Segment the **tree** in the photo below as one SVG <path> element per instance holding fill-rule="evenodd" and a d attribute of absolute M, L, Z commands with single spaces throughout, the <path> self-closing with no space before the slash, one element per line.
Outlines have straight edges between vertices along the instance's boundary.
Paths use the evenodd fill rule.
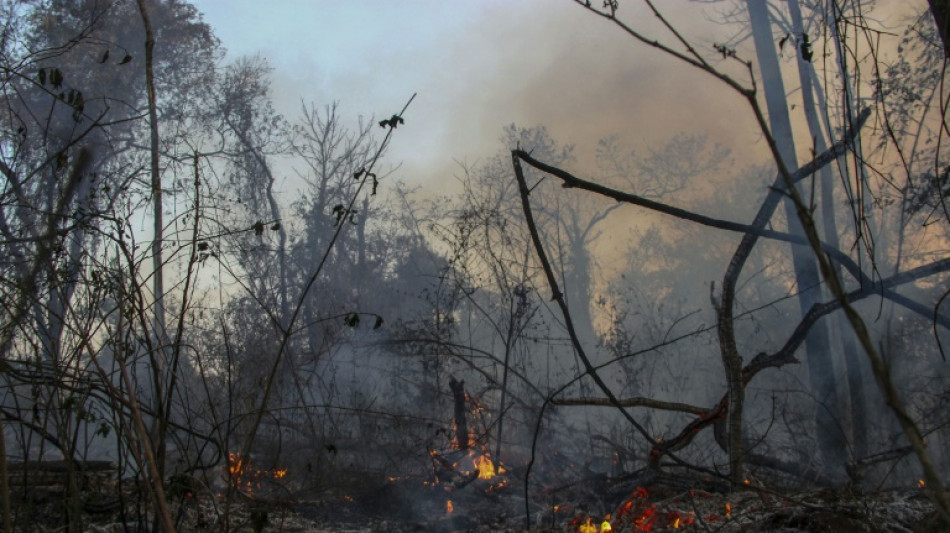
<path fill-rule="evenodd" d="M 838 397 L 830 337 L 826 323 L 822 321 L 814 325 L 808 334 L 805 343 L 807 362 L 812 389 L 817 399 L 816 412 L 817 434 L 820 450 L 826 465 L 830 468 L 843 468 L 846 460 L 845 453 L 847 446 L 839 427 L 839 421 L 843 418 Z M 779 65 L 766 3 L 758 0 L 747 0 L 747 6 L 769 120 L 769 124 L 784 165 L 792 171 L 798 168 L 797 156 L 782 73 Z M 791 250 L 801 314 L 805 315 L 811 307 L 820 300 L 820 277 L 816 262 L 807 248 L 793 245 Z M 795 213 L 795 205 L 789 198 L 785 203 L 785 212 L 790 234 L 804 238 L 804 230 Z M 723 292 L 734 290 L 724 285 Z M 724 313 L 731 313 L 724 307 Z"/>
<path fill-rule="evenodd" d="M 934 20 L 939 30 L 941 38 L 944 44 L 944 52 L 946 56 L 950 56 L 950 3 L 946 0 L 929 0 L 930 7 L 933 15 Z"/>

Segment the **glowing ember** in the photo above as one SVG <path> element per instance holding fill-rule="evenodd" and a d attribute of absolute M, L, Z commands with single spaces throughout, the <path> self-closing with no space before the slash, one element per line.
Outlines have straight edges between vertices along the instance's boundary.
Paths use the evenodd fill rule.
<path fill-rule="evenodd" d="M 918 487 L 921 488 L 925 487 L 926 483 L 924 479 L 919 479 L 918 482 Z"/>
<path fill-rule="evenodd" d="M 727 518 L 731 518 L 731 503 L 728 503 L 728 501 L 725 505 L 726 512 L 726 516 Z"/>
<path fill-rule="evenodd" d="M 453 503 L 451 500 L 447 500 L 446 505 L 446 513 L 449 514 L 453 513 L 454 509 Z"/>
<path fill-rule="evenodd" d="M 633 521 L 637 531 L 651 531 L 655 522 L 656 522 L 657 518 L 655 507 L 651 506 L 643 511 L 643 513 Z"/>
<path fill-rule="evenodd" d="M 604 523 L 609 529 L 601 529 L 601 533 L 605 531 L 614 531 L 614 527 L 619 531 L 663 531 L 684 528 L 694 524 L 696 519 L 695 514 L 688 512 L 683 512 L 671 507 L 670 501 L 659 503 L 649 501 L 647 491 L 639 486 L 618 509 L 615 517 L 608 516 Z"/>

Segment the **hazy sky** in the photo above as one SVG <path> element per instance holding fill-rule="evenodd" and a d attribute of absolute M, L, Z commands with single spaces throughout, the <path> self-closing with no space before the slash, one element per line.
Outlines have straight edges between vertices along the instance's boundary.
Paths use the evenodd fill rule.
<path fill-rule="evenodd" d="M 414 91 L 418 94 L 392 144 L 388 162 L 404 164 L 399 176 L 412 182 L 445 179 L 444 173 L 458 173 L 456 160 L 470 163 L 497 152 L 503 125 L 514 122 L 521 126 L 546 125 L 560 142 L 574 143 L 581 154 L 593 151 L 598 138 L 615 132 L 633 145 L 652 142 L 683 129 L 720 128 L 719 136 L 738 131 L 736 113 L 742 102 L 736 97 L 719 98 L 723 93 L 708 76 L 690 71 L 634 41 L 610 24 L 584 11 L 570 0 L 388 1 L 194 0 L 229 52 L 229 58 L 258 53 L 272 64 L 278 109 L 288 115 L 296 114 L 301 99 L 321 105 L 339 100 L 344 117 L 368 116 L 385 117 L 401 108 Z M 638 2 L 621 12 L 627 19 L 653 24 L 654 17 L 642 12 Z M 701 9 L 692 4 L 686 21 L 703 21 Z M 682 99 L 672 107 L 668 106 L 674 94 Z M 691 3 L 676 2 L 679 10 Z"/>

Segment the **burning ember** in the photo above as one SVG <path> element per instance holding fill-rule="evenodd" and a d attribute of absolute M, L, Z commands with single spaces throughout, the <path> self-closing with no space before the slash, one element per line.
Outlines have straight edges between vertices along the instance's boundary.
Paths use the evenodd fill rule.
<path fill-rule="evenodd" d="M 452 500 L 447 500 L 446 505 L 446 513 L 449 514 L 453 513 L 454 509 L 454 508 Z"/>
<path fill-rule="evenodd" d="M 600 532 L 617 530 L 622 531 L 648 531 L 684 529 L 696 523 L 697 518 L 695 512 L 676 509 L 673 500 L 668 500 L 664 502 L 649 502 L 649 495 L 644 488 L 638 487 L 621 505 L 611 522 L 609 515 L 601 527 Z M 706 523 L 715 522 L 724 518 L 714 515 L 702 517 Z M 731 505 L 727 502 L 725 510 L 726 514 L 725 518 L 729 518 L 731 514 Z M 579 531 L 596 531 L 580 529 Z"/>

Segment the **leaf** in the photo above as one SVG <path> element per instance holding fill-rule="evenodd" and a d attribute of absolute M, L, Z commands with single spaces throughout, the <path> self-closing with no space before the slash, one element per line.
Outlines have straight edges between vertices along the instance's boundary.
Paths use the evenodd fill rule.
<path fill-rule="evenodd" d="M 63 76 L 61 72 L 58 68 L 53 68 L 50 73 L 49 78 L 51 84 L 54 89 L 59 89 L 62 85 L 64 80 Z"/>
<path fill-rule="evenodd" d="M 345 315 L 344 320 L 345 325 L 349 327 L 354 328 L 358 326 L 360 322 L 360 318 L 358 314 L 354 312 L 352 312 Z"/>
<path fill-rule="evenodd" d="M 41 85 L 45 85 L 46 84 L 47 74 L 45 69 L 41 68 L 38 72 L 37 76 L 38 80 Z"/>
<path fill-rule="evenodd" d="M 332 211 L 336 218 L 335 225 L 340 223 L 345 215 L 346 211 L 345 207 L 341 204 L 338 204 L 333 207 Z"/>
<path fill-rule="evenodd" d="M 252 228 L 257 236 L 261 236 L 263 234 L 264 230 L 264 226 L 263 221 L 259 220 L 252 227 Z"/>
<path fill-rule="evenodd" d="M 127 53 L 126 53 L 122 60 L 119 63 L 119 65 L 123 65 L 129 63 L 133 59 L 131 55 Z"/>
<path fill-rule="evenodd" d="M 202 241 L 197 244 L 197 248 L 199 251 L 203 251 L 208 250 L 209 246 L 210 245 L 206 242 Z"/>
<path fill-rule="evenodd" d="M 106 49 L 102 55 L 100 60 L 99 61 L 100 64 L 104 63 L 108 60 L 110 53 L 108 49 Z"/>
<path fill-rule="evenodd" d="M 811 44 L 807 33 L 803 33 L 800 48 L 802 55 L 803 60 L 807 62 L 811 62 L 813 56 L 813 52 L 811 48 Z"/>
<path fill-rule="evenodd" d="M 375 330 L 380 328 L 383 324 L 383 319 L 381 316 L 377 316 L 374 323 L 373 329 Z"/>
<path fill-rule="evenodd" d="M 383 120 L 379 122 L 379 126 L 384 128 L 388 126 L 394 130 L 399 124 L 404 124 L 404 119 L 400 116 L 395 114 L 388 119 Z"/>
<path fill-rule="evenodd" d="M 779 41 L 779 47 L 780 51 L 782 51 L 786 42 L 787 42 L 790 36 L 790 34 L 786 33 L 784 37 Z"/>
<path fill-rule="evenodd" d="M 270 229 L 273 231 L 279 231 L 281 228 L 281 224 L 278 222 L 277 222 L 270 226 Z"/>

